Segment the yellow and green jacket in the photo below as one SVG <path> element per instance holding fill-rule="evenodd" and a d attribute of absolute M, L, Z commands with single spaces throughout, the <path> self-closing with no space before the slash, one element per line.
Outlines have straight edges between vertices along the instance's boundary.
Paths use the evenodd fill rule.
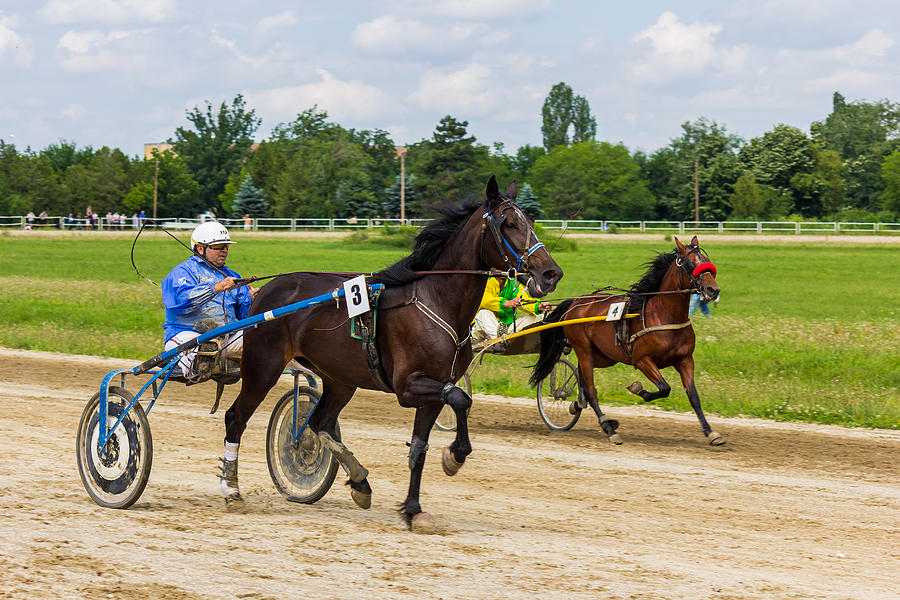
<path fill-rule="evenodd" d="M 538 308 L 539 302 L 530 296 L 523 285 L 514 280 L 504 279 L 502 285 L 499 279 L 492 277 L 488 280 L 479 309 L 489 310 L 495 313 L 499 321 L 510 325 L 516 320 L 516 307 L 501 308 L 502 302 L 518 297 L 522 299 L 522 304 L 519 310 L 534 314 L 542 314 Z"/>

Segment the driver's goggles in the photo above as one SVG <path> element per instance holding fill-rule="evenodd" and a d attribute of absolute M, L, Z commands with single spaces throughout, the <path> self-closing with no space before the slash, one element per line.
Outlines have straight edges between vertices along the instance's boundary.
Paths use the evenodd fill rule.
<path fill-rule="evenodd" d="M 225 249 L 229 245 L 225 244 L 215 244 L 211 245 L 206 246 L 211 249 L 219 251 Z"/>

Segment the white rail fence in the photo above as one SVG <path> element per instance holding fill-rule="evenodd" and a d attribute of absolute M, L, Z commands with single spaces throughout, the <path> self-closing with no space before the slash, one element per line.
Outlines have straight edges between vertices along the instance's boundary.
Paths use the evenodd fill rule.
<path fill-rule="evenodd" d="M 900 234 L 900 223 L 789 221 L 629 221 L 607 220 L 549 220 L 537 220 L 545 230 L 560 230 L 572 233 L 696 233 L 816 234 Z M 257 218 L 247 221 L 240 219 L 221 219 L 222 223 L 234 230 L 282 232 L 311 231 L 349 231 L 401 225 L 421 227 L 428 223 L 428 219 L 406 219 L 403 223 L 399 219 L 367 218 L 329 219 L 324 218 Z M 116 220 L 103 217 L 94 222 L 84 219 L 50 216 L 43 220 L 38 218 L 30 219 L 24 216 L 0 216 L 0 229 L 16 229 L 90 231 L 118 231 L 137 230 L 140 225 L 139 220 L 129 217 Z M 199 218 L 158 219 L 165 229 L 192 229 L 203 221 Z"/>

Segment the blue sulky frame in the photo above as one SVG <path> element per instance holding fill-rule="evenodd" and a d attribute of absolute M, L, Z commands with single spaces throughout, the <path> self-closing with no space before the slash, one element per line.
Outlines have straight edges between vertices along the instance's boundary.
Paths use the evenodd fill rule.
<path fill-rule="evenodd" d="M 147 389 L 152 387 L 152 398 L 144 412 L 149 413 L 183 354 L 189 350 L 206 341 L 231 332 L 253 328 L 260 323 L 280 318 L 303 309 L 330 301 L 336 301 L 345 295 L 344 289 L 338 288 L 331 292 L 261 313 L 211 330 L 190 341 L 162 353 L 131 369 L 117 369 L 109 372 L 103 379 L 100 386 L 98 448 L 101 452 L 114 431 L 131 408 L 140 399 Z M 136 375 L 149 374 L 153 376 L 144 384 L 112 426 L 107 426 L 108 410 L 108 387 L 115 376 L 121 376 L 122 387 L 125 388 L 125 376 L 129 373 Z M 299 372 L 288 370 L 294 375 L 294 412 L 293 437 L 295 443 L 307 424 L 312 412 L 308 415 L 301 428 L 297 428 L 296 416 Z M 368 289 L 376 291 L 383 287 L 383 284 L 371 284 Z M 314 378 L 308 374 L 307 379 L 312 387 L 316 387 Z M 157 370 L 152 370 L 163 363 L 163 367 Z"/>

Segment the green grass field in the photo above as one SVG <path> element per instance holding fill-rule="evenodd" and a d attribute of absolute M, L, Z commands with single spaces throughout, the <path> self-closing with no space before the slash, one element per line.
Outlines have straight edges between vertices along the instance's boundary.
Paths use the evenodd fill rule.
<path fill-rule="evenodd" d="M 900 250 L 897 246 L 776 243 L 771 245 L 733 242 L 703 245 L 717 266 L 722 296 L 711 317 L 695 317 L 697 384 L 704 407 L 711 413 L 895 429 L 900 427 Z M 163 314 L 159 288 L 137 277 L 130 263 L 131 238 L 86 233 L 68 236 L 0 235 L 0 281 L 7 292 L 0 301 L 0 346 L 143 360 L 161 351 Z M 296 239 L 239 233 L 228 265 L 245 276 L 297 270 L 371 271 L 385 266 L 407 254 L 405 250 L 371 241 Z M 656 237 L 635 241 L 606 236 L 599 242 L 579 240 L 575 248 L 553 254 L 567 273 L 553 299 L 588 292 L 595 286 L 627 286 L 642 275 L 645 262 L 674 244 Z M 488 357 L 475 373 L 474 386 L 479 391 L 519 396 L 534 396 L 526 382 L 533 357 Z M 172 240 L 159 234 L 140 237 L 134 259 L 145 276 L 158 281 L 188 253 Z M 622 388 L 643 376 L 630 367 L 619 365 L 594 372 L 603 404 L 635 404 L 637 399 Z M 663 371 L 673 388 L 673 396 L 656 404 L 666 409 L 690 410 L 675 370 Z"/>

